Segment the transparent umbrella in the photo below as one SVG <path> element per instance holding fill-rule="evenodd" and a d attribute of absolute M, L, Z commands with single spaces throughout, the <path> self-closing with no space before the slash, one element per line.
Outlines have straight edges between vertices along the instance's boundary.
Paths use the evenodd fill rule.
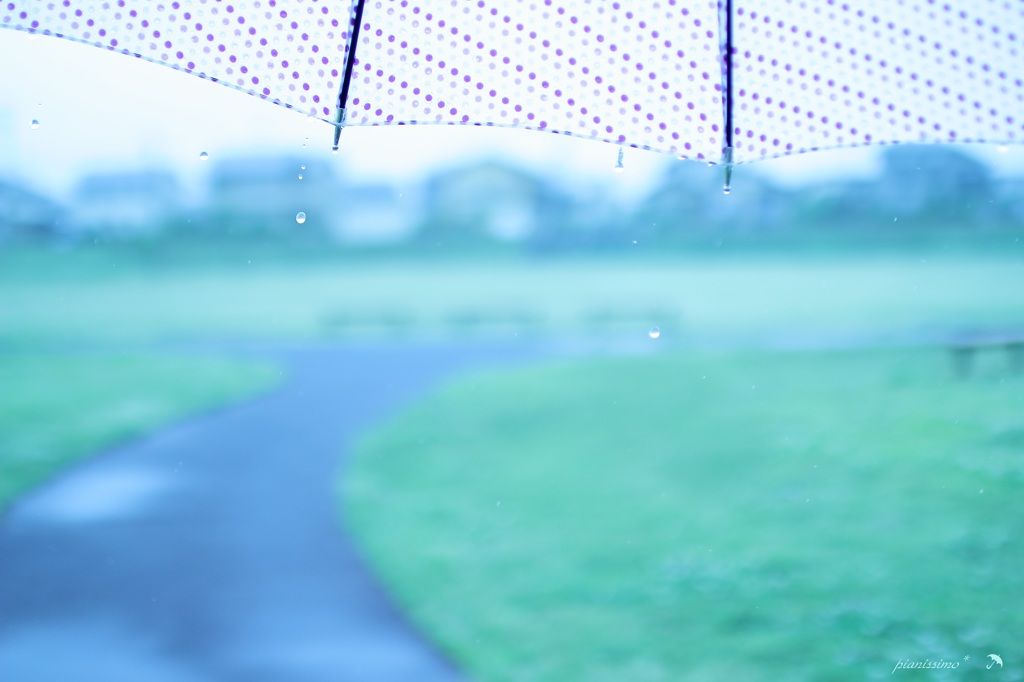
<path fill-rule="evenodd" d="M 948 1 L 726 0 L 722 2 L 671 0 L 358 0 L 338 3 L 319 0 L 253 0 L 182 2 L 13 0 L 0 5 L 0 26 L 79 41 L 184 70 L 334 124 L 335 140 L 346 125 L 452 124 L 513 127 L 593 139 L 726 165 L 831 147 L 908 142 L 1020 142 L 1024 137 L 1024 3 L 992 0 Z"/>

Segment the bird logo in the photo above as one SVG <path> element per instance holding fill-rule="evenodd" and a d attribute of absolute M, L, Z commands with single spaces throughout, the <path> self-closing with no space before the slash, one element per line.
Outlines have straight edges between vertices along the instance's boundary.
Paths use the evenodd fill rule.
<path fill-rule="evenodd" d="M 1000 656 L 996 654 L 989 654 L 987 658 L 991 659 L 989 664 L 985 667 L 990 670 L 996 663 L 1001 669 L 1003 666 L 1003 662 Z"/>

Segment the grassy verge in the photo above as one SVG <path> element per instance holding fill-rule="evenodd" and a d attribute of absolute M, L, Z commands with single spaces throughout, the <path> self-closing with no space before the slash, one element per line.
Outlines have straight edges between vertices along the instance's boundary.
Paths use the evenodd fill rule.
<path fill-rule="evenodd" d="M 344 514 L 374 567 L 414 619 L 475 678 L 484 681 L 855 680 L 888 678 L 898 659 L 958 661 L 958 671 L 934 671 L 930 679 L 982 679 L 987 654 L 1014 650 L 1024 633 L 1024 545 L 1019 532 L 1024 525 L 1024 377 L 1009 375 L 1003 355 L 986 356 L 971 379 L 955 380 L 946 355 L 928 348 L 893 351 L 761 353 L 591 360 L 473 376 L 450 385 L 397 417 L 363 441 L 344 478 Z M 1007 668 L 999 674 L 1020 681 L 1021 671 Z"/>
<path fill-rule="evenodd" d="M 0 510 L 18 495 L 78 459 L 191 414 L 216 407 L 266 389 L 279 379 L 279 370 L 268 365 L 215 358 L 181 357 L 153 354 L 102 354 L 76 355 L 9 353 L 0 355 L 0 373 L 3 389 L 0 393 Z"/>

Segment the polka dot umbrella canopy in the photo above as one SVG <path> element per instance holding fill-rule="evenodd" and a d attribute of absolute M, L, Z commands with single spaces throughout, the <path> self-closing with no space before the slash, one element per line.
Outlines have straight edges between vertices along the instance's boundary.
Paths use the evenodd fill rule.
<path fill-rule="evenodd" d="M 1020 142 L 1024 137 L 1024 3 L 1019 0 L 723 0 L 215 0 L 171 1 L 149 0 L 0 0 L 0 26 L 75 40 L 183 70 L 333 123 L 339 132 L 344 125 L 458 124 L 514 127 L 581 137 L 727 164 L 830 147 L 903 142 Z"/>

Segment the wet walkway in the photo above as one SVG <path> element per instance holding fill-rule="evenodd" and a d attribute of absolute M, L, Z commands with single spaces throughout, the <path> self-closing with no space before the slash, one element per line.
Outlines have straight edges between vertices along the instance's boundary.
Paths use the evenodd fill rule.
<path fill-rule="evenodd" d="M 185 423 L 82 464 L 17 503 L 0 520 L 0 679 L 21 682 L 191 682 L 438 681 L 459 679 L 452 665 L 418 636 L 377 585 L 340 527 L 335 489 L 338 468 L 353 437 L 436 382 L 466 368 L 524 357 L 522 350 L 476 348 L 363 350 L 316 347 L 273 352 L 291 372 L 284 388 L 257 400 Z"/>

